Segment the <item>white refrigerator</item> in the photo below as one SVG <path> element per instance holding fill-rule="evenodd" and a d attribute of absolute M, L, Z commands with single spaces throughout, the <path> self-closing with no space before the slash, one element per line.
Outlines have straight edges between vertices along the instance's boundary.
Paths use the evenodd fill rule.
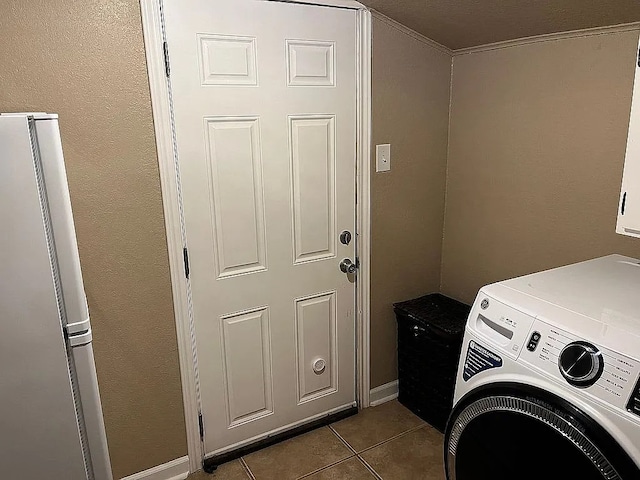
<path fill-rule="evenodd" d="M 58 115 L 39 113 L 0 114 L 0 478 L 27 480 L 108 480 L 112 478 L 92 349 L 92 333 L 83 286 L 58 124 Z"/>

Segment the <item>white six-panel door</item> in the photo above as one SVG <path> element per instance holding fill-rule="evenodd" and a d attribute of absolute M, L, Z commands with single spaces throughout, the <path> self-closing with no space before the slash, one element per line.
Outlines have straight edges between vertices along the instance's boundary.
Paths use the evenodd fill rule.
<path fill-rule="evenodd" d="M 338 265 L 343 258 L 355 259 L 356 13 L 351 10 L 253 0 L 164 0 L 164 16 L 171 71 L 170 78 L 187 237 L 201 401 L 205 427 L 205 455 L 219 453 L 324 413 L 355 405 L 355 279 L 341 272 Z M 338 239 L 342 231 L 352 232 L 354 239 L 346 246 Z"/>

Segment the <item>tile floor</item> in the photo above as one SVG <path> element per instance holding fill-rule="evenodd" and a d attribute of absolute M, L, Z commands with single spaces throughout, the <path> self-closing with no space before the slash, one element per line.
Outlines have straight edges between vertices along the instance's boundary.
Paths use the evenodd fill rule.
<path fill-rule="evenodd" d="M 367 409 L 354 416 L 256 452 L 219 467 L 214 474 L 209 475 L 201 471 L 190 476 L 187 480 L 293 480 L 301 478 L 312 480 L 343 480 L 347 479 L 368 480 L 443 480 L 442 435 L 394 400 L 373 408 Z"/>

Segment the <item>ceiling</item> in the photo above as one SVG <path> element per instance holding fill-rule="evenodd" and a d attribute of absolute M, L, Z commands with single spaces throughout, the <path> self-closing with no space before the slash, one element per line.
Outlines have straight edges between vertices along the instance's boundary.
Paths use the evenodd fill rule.
<path fill-rule="evenodd" d="M 640 21 L 640 0 L 358 0 L 366 5 L 435 41 L 452 49 L 457 49 L 525 37 L 544 34 Z"/>

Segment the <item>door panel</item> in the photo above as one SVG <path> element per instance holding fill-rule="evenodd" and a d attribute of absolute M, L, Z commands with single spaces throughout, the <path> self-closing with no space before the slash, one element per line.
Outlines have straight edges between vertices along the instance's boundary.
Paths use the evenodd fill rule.
<path fill-rule="evenodd" d="M 335 116 L 298 116 L 290 118 L 290 137 L 291 167 L 293 178 L 291 189 L 293 194 L 294 246 L 296 263 L 335 257 L 336 245 L 335 216 Z"/>
<path fill-rule="evenodd" d="M 342 258 L 354 259 L 355 242 L 344 246 L 337 239 L 343 229 L 355 233 L 356 36 L 356 12 L 344 9 L 251 0 L 164 0 L 164 14 L 171 69 L 171 88 L 188 248 L 201 399 L 205 428 L 205 454 L 216 454 L 294 424 L 355 403 L 355 281 L 338 270 Z"/>
<path fill-rule="evenodd" d="M 337 360 L 336 329 L 335 292 L 331 292 L 296 300 L 296 327 L 299 403 L 310 401 L 322 396 L 334 393 L 337 389 Z"/>
<path fill-rule="evenodd" d="M 273 413 L 273 399 L 268 307 L 252 311 L 223 317 L 223 358 L 227 396 L 226 403 L 230 428 Z"/>
<path fill-rule="evenodd" d="M 226 277 L 244 273 L 254 273 L 266 269 L 266 250 L 264 224 L 264 207 L 262 175 L 261 146 L 259 136 L 259 119 L 255 117 L 205 117 L 206 144 L 207 149 L 206 160 L 210 184 L 209 189 L 212 196 L 210 209 L 213 215 L 218 278 Z"/>
<path fill-rule="evenodd" d="M 257 85 L 256 64 L 256 39 L 252 37 L 221 35 L 206 35 L 197 35 L 199 43 L 199 52 L 201 79 L 202 85 Z"/>
<path fill-rule="evenodd" d="M 334 71 L 335 65 L 334 49 L 335 45 L 334 42 L 287 40 L 288 80 L 288 86 L 335 86 L 335 80 Z"/>

